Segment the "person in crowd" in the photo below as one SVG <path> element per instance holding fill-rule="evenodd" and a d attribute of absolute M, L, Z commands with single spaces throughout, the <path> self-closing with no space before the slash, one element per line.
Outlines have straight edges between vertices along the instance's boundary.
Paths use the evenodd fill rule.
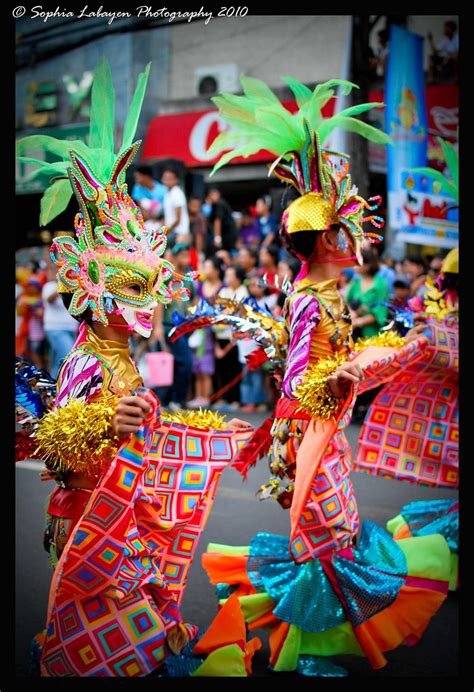
<path fill-rule="evenodd" d="M 374 247 L 372 248 L 377 255 L 379 259 L 379 267 L 378 274 L 386 280 L 390 298 L 393 294 L 393 284 L 398 275 L 395 270 L 390 264 L 390 259 L 389 261 L 384 257 L 382 255 L 380 250 L 378 246 L 374 245 Z"/>
<path fill-rule="evenodd" d="M 432 280 L 436 280 L 441 272 L 441 268 L 443 264 L 444 258 L 442 254 L 437 254 L 429 258 L 428 268 L 426 274 L 422 276 L 425 280 L 421 283 L 420 279 L 412 286 L 412 290 L 416 296 L 418 296 L 424 299 L 427 289 L 426 280 L 429 276 Z"/>
<path fill-rule="evenodd" d="M 201 210 L 201 198 L 194 196 L 190 196 L 188 203 L 188 210 L 190 226 L 190 231 L 193 243 L 198 255 L 200 262 L 202 262 L 207 254 L 208 240 L 208 225 L 206 217 L 203 214 Z"/>
<path fill-rule="evenodd" d="M 387 308 L 380 304 L 388 301 L 388 288 L 385 279 L 379 275 L 379 261 L 376 253 L 371 249 L 362 250 L 363 264 L 356 269 L 357 275 L 351 283 L 347 292 L 347 302 L 351 310 L 351 316 L 353 331 L 353 337 L 356 341 L 359 336 L 366 337 L 375 336 L 386 323 L 388 316 Z"/>
<path fill-rule="evenodd" d="M 287 253 L 284 259 L 280 259 L 278 263 L 278 271 L 277 273 L 279 285 L 281 287 L 286 277 L 292 284 L 301 267 L 301 263 L 297 258 L 292 256 Z M 279 316 L 282 312 L 286 297 L 286 292 L 280 291 L 277 296 L 275 305 L 273 309 L 276 316 Z"/>
<path fill-rule="evenodd" d="M 144 217 L 146 228 L 152 223 L 157 224 L 158 220 L 163 217 L 163 210 L 164 200 L 167 190 L 166 186 L 154 179 L 152 168 L 147 165 L 141 165 L 136 168 L 134 172 L 134 184 L 132 188 L 131 195 L 132 199 L 140 206 Z"/>
<path fill-rule="evenodd" d="M 428 73 L 428 82 L 431 83 L 438 81 L 453 80 L 458 80 L 458 64 L 459 40 L 456 22 L 452 20 L 447 20 L 444 25 L 443 36 L 435 45 L 431 31 L 428 34 L 428 40 L 430 45 L 431 51 Z"/>
<path fill-rule="evenodd" d="M 347 294 L 355 273 L 354 269 L 351 267 L 347 267 L 342 270 L 338 283 L 337 288 L 343 299 L 347 301 Z"/>
<path fill-rule="evenodd" d="M 230 327 L 216 324 L 213 328 L 216 339 L 214 352 L 216 361 L 215 384 L 218 391 L 224 388 L 240 375 L 242 369 L 237 346 L 233 338 Z M 246 276 L 245 271 L 237 266 L 229 266 L 225 271 L 225 285 L 219 290 L 218 297 L 241 301 L 248 297 L 248 291 L 244 283 Z M 217 401 L 214 407 L 219 410 L 225 410 L 228 406 L 230 410 L 238 410 L 240 398 L 240 388 L 238 382 L 222 393 L 222 398 Z"/>
<path fill-rule="evenodd" d="M 408 283 L 402 279 L 395 279 L 393 286 L 393 296 L 391 299 L 392 304 L 397 307 L 401 308 L 407 306 L 410 295 L 410 287 Z"/>
<path fill-rule="evenodd" d="M 56 272 L 52 264 L 49 269 L 49 279 L 42 289 L 43 317 L 43 322 L 46 339 L 49 347 L 49 359 L 50 357 L 49 369 L 52 377 L 56 379 L 61 365 L 64 360 L 73 347 L 75 341 L 78 328 L 78 322 L 71 315 L 66 308 L 58 292 L 58 286 L 56 278 Z"/>
<path fill-rule="evenodd" d="M 377 34 L 378 44 L 373 56 L 370 61 L 370 65 L 374 75 L 375 79 L 384 79 L 389 50 L 389 31 L 385 28 L 378 31 Z"/>
<path fill-rule="evenodd" d="M 257 199 L 255 207 L 258 218 L 258 222 L 263 240 L 263 246 L 266 247 L 278 243 L 278 225 L 274 216 L 270 213 L 271 207 L 271 198 L 268 194 Z"/>
<path fill-rule="evenodd" d="M 18 316 L 23 319 L 18 331 L 17 342 L 16 355 L 27 357 L 37 368 L 44 368 L 45 340 L 45 335 L 43 323 L 43 315 L 44 311 L 41 296 L 42 287 L 41 283 L 36 275 L 30 274 L 26 280 L 22 293 L 18 297 L 16 309 Z"/>
<path fill-rule="evenodd" d="M 423 285 L 426 279 L 427 269 L 426 261 L 422 256 L 416 255 L 410 255 L 403 260 L 402 265 L 403 277 L 410 283 L 411 293 L 412 295 L 416 295 L 417 290 Z"/>
<path fill-rule="evenodd" d="M 187 305 L 179 300 L 173 300 L 165 306 L 160 302 L 154 313 L 154 326 L 151 341 L 153 346 L 158 344 L 161 348 L 166 344 L 174 357 L 174 367 L 173 384 L 167 388 L 159 388 L 157 393 L 163 406 L 168 406 L 170 410 L 175 411 L 185 407 L 191 385 L 192 375 L 192 356 L 187 335 L 173 342 L 169 340 L 168 333 L 173 323 L 172 316 L 174 312 L 185 315 L 187 311 Z M 190 245 L 178 241 L 171 250 L 170 254 L 177 273 L 184 275 L 190 268 Z M 188 289 L 191 293 L 191 298 L 194 298 L 194 287 L 189 284 Z"/>
<path fill-rule="evenodd" d="M 265 245 L 265 242 L 259 251 L 259 264 L 258 273 L 261 277 L 266 276 L 266 280 L 271 284 L 273 284 L 278 274 L 279 250 L 277 245 Z M 271 291 L 278 294 L 279 290 L 271 287 Z"/>
<path fill-rule="evenodd" d="M 212 392 L 212 379 L 215 373 L 215 357 L 214 353 L 215 341 L 211 326 L 194 331 L 189 338 L 189 344 L 192 351 L 193 373 L 195 377 L 195 397 L 187 403 L 188 408 L 198 408 L 209 405 Z M 224 272 L 219 258 L 214 256 L 204 261 L 202 272 L 204 280 L 197 285 L 197 298 L 203 299 L 212 304 L 214 303 L 217 296 L 223 285 Z"/>
<path fill-rule="evenodd" d="M 255 249 L 259 247 L 263 237 L 259 221 L 254 217 L 251 211 L 247 207 L 241 211 L 241 223 L 239 231 L 239 237 L 237 243 L 237 247 L 241 248 L 244 247 Z"/>
<path fill-rule="evenodd" d="M 209 220 L 211 227 L 213 242 L 216 251 L 223 249 L 230 252 L 235 249 L 238 237 L 238 232 L 235 220 L 232 213 L 232 209 L 227 202 L 222 196 L 220 190 L 216 187 L 211 187 L 208 192 L 208 198 L 211 205 L 211 211 L 209 216 Z"/>
<path fill-rule="evenodd" d="M 224 249 L 220 249 L 215 252 L 215 256 L 218 258 L 222 265 L 226 268 L 230 267 L 233 263 L 231 255 L 229 251 Z"/>
<path fill-rule="evenodd" d="M 171 167 L 165 167 L 163 171 L 161 181 L 167 190 L 163 201 L 165 225 L 168 227 L 168 242 L 172 245 L 176 242 L 182 242 L 190 244 L 191 240 L 189 217 L 188 213 L 186 197 L 183 191 L 179 185 L 179 177 L 175 168 Z"/>
<path fill-rule="evenodd" d="M 236 259 L 236 264 L 242 268 L 245 272 L 248 280 L 252 275 L 257 273 L 258 254 L 256 250 L 248 246 L 244 246 L 239 249 Z"/>

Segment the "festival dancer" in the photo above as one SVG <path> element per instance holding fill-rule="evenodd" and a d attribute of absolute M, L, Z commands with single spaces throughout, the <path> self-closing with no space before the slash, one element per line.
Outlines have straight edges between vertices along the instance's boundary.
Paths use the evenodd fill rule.
<path fill-rule="evenodd" d="M 217 139 L 212 151 L 233 149 L 219 160 L 216 168 L 237 155 L 248 155 L 264 148 L 279 156 L 270 169 L 282 180 L 291 184 L 299 195 L 283 213 L 281 234 L 290 252 L 305 263 L 285 306 L 288 337 L 287 357 L 271 435 L 273 439 L 270 455 L 272 478 L 260 494 L 273 496 L 290 511 L 291 537 L 257 533 L 247 548 L 210 544 L 202 562 L 223 603 L 230 594 L 239 598 L 250 630 L 264 625 L 270 627 L 270 664 L 275 671 L 297 670 L 304 675 L 329 676 L 346 674 L 326 657 L 350 653 L 367 657 L 374 669 L 386 665 L 384 653 L 402 643 L 415 644 L 446 597 L 449 577 L 449 547 L 441 534 L 397 540 L 371 522 L 364 522 L 358 544 L 354 541 L 360 524 L 349 473 L 351 468 L 350 449 L 344 434 L 357 392 L 378 386 L 421 356 L 427 343 L 417 327 L 406 340 L 388 332 L 364 341 L 357 349 L 353 347 L 349 313 L 335 287 L 341 270 L 360 262 L 362 243 L 379 239 L 361 226 L 368 220 L 380 227 L 383 221 L 377 216 L 363 217 L 365 210 L 375 210 L 378 200 L 365 201 L 352 186 L 346 156 L 323 150 L 320 144 L 334 127 L 357 123 L 357 132 L 373 137 L 372 129 L 351 117 L 370 108 L 370 104 L 355 106 L 325 121 L 320 110 L 333 95 L 337 80 L 317 86 L 314 92 L 292 79 L 286 78 L 298 101 L 299 111 L 292 116 L 265 85 L 256 79 L 242 78 L 243 97 L 224 94 L 214 99 L 223 117 L 232 127 Z"/>
<path fill-rule="evenodd" d="M 132 143 L 150 67 L 140 76 L 127 120 L 120 154 L 114 155 L 112 86 L 109 66 L 102 60 L 93 83 L 89 146 L 34 136 L 34 143 L 70 160 L 53 164 L 70 179 L 54 181 L 53 185 L 71 185 L 81 209 L 75 219 L 76 239 L 64 235 L 54 239 L 51 252 L 58 269 L 58 286 L 70 313 L 81 321 L 79 338 L 59 371 L 55 400 L 33 419 L 43 395 L 50 396 L 51 384 L 29 364 L 19 363 L 22 412 L 38 449 L 31 455 L 46 461 L 46 476 L 58 482 L 49 500 L 45 543 L 54 565 L 40 665 L 42 676 L 142 676 L 154 673 L 197 637 L 197 627 L 184 622 L 179 608 L 192 558 L 210 511 L 221 473 L 250 435 L 248 424 L 235 418 L 227 424 L 218 414 L 200 411 L 164 416 L 156 396 L 145 388 L 130 354 L 128 338 L 132 330 L 147 338 L 151 335 L 153 310 L 161 303 L 190 298 L 186 285 L 195 275 L 180 276 L 162 256 L 166 246 L 166 229 L 147 233 L 140 210 L 128 194 L 125 175 L 141 143 Z M 233 653 L 239 675 L 247 675 L 257 641 L 248 644 L 240 632 Z M 214 649 L 211 663 L 204 659 L 194 666 L 194 675 L 204 675 L 209 666 L 226 673 Z M 47 191 L 43 200 L 43 223 L 61 210 Z M 239 604 L 229 604 L 234 616 L 239 615 Z M 31 435 L 20 440 L 31 448 Z"/>

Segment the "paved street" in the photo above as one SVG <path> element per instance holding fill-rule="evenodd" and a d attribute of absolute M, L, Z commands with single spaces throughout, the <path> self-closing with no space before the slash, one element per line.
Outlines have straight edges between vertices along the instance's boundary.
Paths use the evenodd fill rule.
<path fill-rule="evenodd" d="M 245 483 L 235 471 L 228 469 L 224 472 L 214 506 L 189 576 L 189 585 L 182 604 L 185 619 L 206 628 L 216 612 L 216 598 L 200 562 L 200 556 L 209 541 L 245 546 L 257 530 L 287 535 L 289 531 L 289 514 L 272 500 L 260 502 L 255 498 L 255 492 L 268 477 L 268 466 L 263 460 L 249 475 L 249 481 Z M 38 470 L 27 468 L 20 464 L 16 472 L 16 668 L 18 677 L 29 676 L 28 650 L 31 637 L 44 626 L 49 584 L 51 575 L 47 556 L 42 546 L 43 517 L 46 498 L 53 486 L 40 481 Z M 451 594 L 429 626 L 422 641 L 416 647 L 402 647 L 386 655 L 390 663 L 381 671 L 372 671 L 365 659 L 354 657 L 341 657 L 336 660 L 354 676 L 400 677 L 409 676 L 454 676 L 458 674 L 458 594 Z M 432 489 L 356 474 L 352 474 L 361 519 L 370 519 L 382 525 L 391 517 L 398 513 L 403 504 L 418 499 L 452 498 L 457 494 L 452 491 Z M 257 631 L 265 646 L 254 656 L 254 674 L 258 676 L 272 675 L 267 669 L 268 648 L 266 631 Z M 354 449 L 359 427 L 350 425 L 348 436 Z M 264 420 L 262 415 L 241 415 L 255 425 Z"/>

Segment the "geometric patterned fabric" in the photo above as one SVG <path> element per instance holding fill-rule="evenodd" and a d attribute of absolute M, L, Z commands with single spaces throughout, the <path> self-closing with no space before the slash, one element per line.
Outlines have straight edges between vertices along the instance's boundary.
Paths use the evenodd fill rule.
<path fill-rule="evenodd" d="M 357 532 L 359 523 L 356 502 L 349 474 L 351 469 L 351 449 L 343 431 L 340 427 L 329 444 L 315 474 L 307 500 L 292 541 L 291 550 L 296 562 L 305 562 L 321 555 L 350 545 Z M 304 434 L 308 426 L 309 420 L 293 419 L 277 419 L 272 430 L 273 437 L 273 458 L 281 459 L 286 466 L 290 465 L 290 461 L 296 454 L 303 438 L 293 435 L 297 427 Z M 280 426 L 289 430 L 291 436 L 284 442 L 280 442 L 278 433 Z"/>
<path fill-rule="evenodd" d="M 456 318 L 452 316 L 440 324 L 434 318 L 428 323 L 429 343 L 422 358 L 411 364 L 406 365 L 377 395 L 370 407 L 361 431 L 356 459 L 353 470 L 428 486 L 458 488 L 458 327 Z"/>
<path fill-rule="evenodd" d="M 41 659 L 42 676 L 94 676 L 131 677 L 148 675 L 158 667 L 167 655 L 166 633 L 182 620 L 179 607 L 186 583 L 189 567 L 208 517 L 222 471 L 236 456 L 252 432 L 200 430 L 175 423 L 167 424 L 156 419 L 146 422 L 121 450 L 103 475 L 84 512 L 71 534 L 55 570 L 51 586 L 46 628 L 47 632 Z"/>

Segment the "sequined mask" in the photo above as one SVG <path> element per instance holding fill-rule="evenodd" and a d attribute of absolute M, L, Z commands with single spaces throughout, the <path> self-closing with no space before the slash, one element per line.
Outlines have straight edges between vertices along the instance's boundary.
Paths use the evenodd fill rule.
<path fill-rule="evenodd" d="M 139 312 L 149 312 L 151 305 L 158 302 L 166 304 L 174 300 L 188 300 L 191 294 L 184 284 L 197 278 L 194 272 L 183 276 L 176 273 L 173 264 L 162 258 L 167 243 L 165 227 L 151 232 L 146 230 L 141 212 L 128 193 L 124 174 L 137 152 L 140 142 L 136 142 L 119 156 L 113 168 L 110 179 L 105 184 L 99 180 L 85 160 L 71 151 L 72 166 L 68 170 L 69 178 L 79 203 L 80 210 L 75 219 L 77 241 L 67 236 L 55 238 L 51 247 L 51 257 L 58 267 L 58 282 L 59 292 L 73 294 L 68 311 L 75 317 L 90 309 L 93 319 L 107 326 L 108 316 L 115 308 L 113 302 L 122 307 L 131 307 L 135 313 L 135 318 L 129 317 L 139 325 L 141 319 L 136 319 Z M 132 295 L 124 289 L 132 284 L 136 289 Z M 142 330 L 148 331 L 147 320 L 143 314 L 144 321 Z"/>

